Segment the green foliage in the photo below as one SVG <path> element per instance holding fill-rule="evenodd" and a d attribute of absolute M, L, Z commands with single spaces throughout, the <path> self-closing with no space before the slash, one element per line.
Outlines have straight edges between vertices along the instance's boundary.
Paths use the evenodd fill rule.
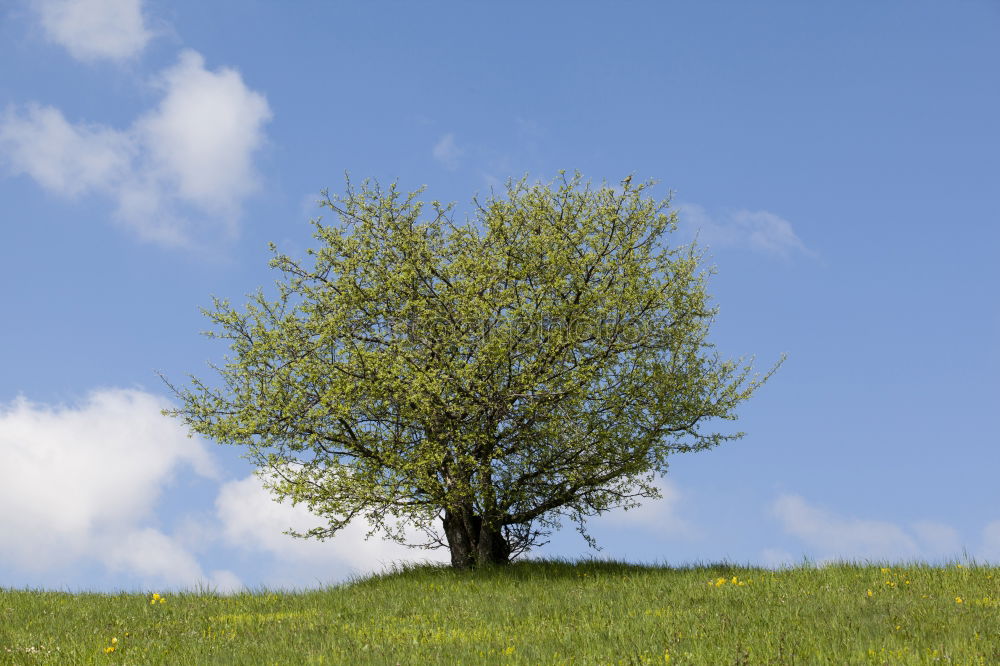
<path fill-rule="evenodd" d="M 681 665 L 790 664 L 1000 664 L 1000 569 L 994 566 L 931 567 L 921 563 L 888 567 L 843 564 L 772 571 L 723 564 L 678 568 L 631 565 L 618 562 L 519 561 L 511 565 L 463 572 L 432 566 L 410 567 L 336 588 L 294 593 L 259 591 L 228 596 L 164 592 L 165 603 L 151 603 L 150 594 L 109 595 L 0 590 L 0 663 L 27 664 L 490 664 L 656 664 Z"/>
<path fill-rule="evenodd" d="M 327 538 L 359 515 L 391 539 L 405 543 L 404 527 L 414 525 L 429 535 L 428 547 L 449 545 L 455 565 L 502 562 L 533 546 L 564 515 L 575 521 L 585 538 L 584 519 L 618 506 L 638 506 L 638 499 L 658 497 L 654 475 L 666 473 L 669 454 L 705 449 L 741 436 L 704 430 L 711 419 L 735 419 L 735 408 L 769 377 L 751 376 L 751 365 L 717 358 L 706 336 L 713 316 L 696 247 L 663 242 L 676 228 L 675 212 L 644 194 L 650 183 L 595 188 L 563 173 L 553 185 L 510 181 L 503 196 L 476 203 L 476 224 L 454 225 L 450 208 L 368 182 L 322 203 L 339 217 L 338 227 L 314 220 L 317 247 L 306 263 L 276 252 L 270 266 L 282 272 L 275 301 L 258 291 L 242 311 L 217 298 L 207 315 L 216 327 L 208 334 L 229 341 L 233 355 L 218 370 L 224 383 L 220 389 L 194 378 L 192 389 L 175 390 L 184 407 L 166 413 L 183 417 L 192 430 L 223 443 L 243 446 L 276 497 L 304 503 L 326 523 L 298 536 Z M 446 540 L 434 529 L 443 512 Z"/>

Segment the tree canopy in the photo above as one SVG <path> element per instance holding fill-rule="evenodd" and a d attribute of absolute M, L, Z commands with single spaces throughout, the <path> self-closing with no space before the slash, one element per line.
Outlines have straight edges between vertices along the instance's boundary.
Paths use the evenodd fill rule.
<path fill-rule="evenodd" d="M 694 243 L 668 243 L 678 224 L 668 198 L 659 202 L 645 194 L 652 182 L 593 187 L 578 175 L 563 174 L 550 184 L 509 181 L 502 193 L 474 203 L 474 220 L 456 227 L 453 206 L 418 201 L 421 190 L 407 194 L 368 181 L 320 202 L 341 224 L 312 221 L 319 246 L 300 261 L 276 251 L 270 265 L 281 273 L 274 300 L 258 290 L 242 310 L 217 297 L 206 314 L 215 326 L 207 335 L 228 340 L 232 355 L 213 367 L 223 381 L 210 384 L 191 376 L 191 387 L 173 390 L 183 406 L 165 413 L 183 418 L 191 430 L 222 443 L 241 446 L 276 499 L 304 502 L 323 524 L 297 536 L 327 539 L 352 520 L 364 518 L 375 532 L 410 546 L 448 547 L 455 567 L 503 563 L 535 546 L 567 517 L 590 544 L 584 520 L 616 507 L 636 507 L 641 499 L 660 497 L 654 479 L 667 471 L 669 455 L 706 449 L 743 435 L 713 432 L 709 421 L 736 419 L 735 408 L 768 379 L 778 365 L 761 377 L 744 360 L 721 360 L 707 337 L 715 313 L 704 286 L 708 272 Z M 429 539 L 416 545 L 406 539 L 405 526 L 418 527 Z"/>

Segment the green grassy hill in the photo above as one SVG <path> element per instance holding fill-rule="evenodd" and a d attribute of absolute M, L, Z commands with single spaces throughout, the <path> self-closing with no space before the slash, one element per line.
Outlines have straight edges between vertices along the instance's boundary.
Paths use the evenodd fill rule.
<path fill-rule="evenodd" d="M 528 560 L 500 569 L 458 573 L 438 566 L 407 567 L 328 589 L 290 593 L 263 590 L 230 596 L 195 592 L 103 595 L 0 589 L 0 663 L 23 664 L 584 664 L 1000 664 L 1000 568 L 957 564 L 937 568 L 925 564 L 804 566 L 776 571 L 733 566 L 647 567 L 604 561 Z"/>

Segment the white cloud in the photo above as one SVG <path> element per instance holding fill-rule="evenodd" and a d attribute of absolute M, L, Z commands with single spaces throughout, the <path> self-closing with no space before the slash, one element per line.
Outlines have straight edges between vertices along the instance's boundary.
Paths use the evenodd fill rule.
<path fill-rule="evenodd" d="M 921 546 L 922 552 L 928 556 L 935 558 L 941 557 L 946 558 L 955 556 L 962 551 L 961 539 L 957 530 L 949 525 L 924 521 L 912 523 L 911 529 Z"/>
<path fill-rule="evenodd" d="M 135 146 L 132 140 L 127 134 L 104 127 L 84 124 L 71 125 L 58 109 L 31 104 L 22 117 L 9 107 L 0 119 L 0 154 L 4 154 L 15 172 L 27 174 L 47 189 L 65 196 L 74 197 L 91 190 L 110 190 L 128 174 Z"/>
<path fill-rule="evenodd" d="M 429 550 L 408 548 L 397 543 L 380 539 L 377 534 L 366 540 L 365 535 L 371 527 L 363 521 L 354 521 L 332 538 L 322 542 L 312 539 L 301 539 L 282 533 L 290 529 L 302 532 L 323 524 L 320 518 L 310 513 L 304 505 L 292 506 L 290 502 L 278 503 L 255 475 L 223 484 L 215 502 L 223 539 L 233 546 L 270 553 L 280 563 L 279 572 L 292 572 L 273 582 L 283 586 L 304 586 L 319 582 L 327 583 L 342 579 L 348 574 L 365 574 L 381 571 L 390 563 L 399 561 L 418 562 L 423 561 L 446 562 L 451 560 L 446 549 Z M 406 534 L 413 543 L 427 541 L 423 531 L 410 529 Z"/>
<path fill-rule="evenodd" d="M 202 477 L 217 478 L 218 472 L 200 440 L 189 438 L 181 424 L 159 413 L 169 402 L 139 390 L 95 390 L 80 405 L 51 407 L 20 398 L 0 407 L 0 505 L 9 508 L 0 513 L 0 533 L 12 536 L 0 542 L 0 560 L 17 570 L 52 572 L 73 567 L 81 561 L 96 561 L 112 571 L 125 571 L 147 582 L 183 586 L 207 579 L 196 562 L 176 541 L 158 531 L 141 525 L 150 518 L 162 491 L 179 468 L 189 467 Z M 233 585 L 232 574 L 217 572 L 213 575 L 228 587 Z"/>
<path fill-rule="evenodd" d="M 764 252 L 780 255 L 786 255 L 796 252 L 803 252 L 807 249 L 794 232 L 790 222 L 772 213 L 765 211 L 758 211 L 738 210 L 732 217 L 734 223 L 747 240 L 751 247 Z"/>
<path fill-rule="evenodd" d="M 691 236 L 697 233 L 699 242 L 709 246 L 741 246 L 766 254 L 783 257 L 798 253 L 813 255 L 812 251 L 808 249 L 795 233 L 790 222 L 772 213 L 765 211 L 751 211 L 742 209 L 728 215 L 721 220 L 712 216 L 700 205 L 689 203 L 678 203 L 674 206 L 678 213 L 681 227 Z"/>
<path fill-rule="evenodd" d="M 793 566 L 796 562 L 792 554 L 782 549 L 770 548 L 766 548 L 761 551 L 761 560 L 764 566 L 770 568 L 781 568 Z"/>
<path fill-rule="evenodd" d="M 448 169 L 453 170 L 458 168 L 460 159 L 463 152 L 456 144 L 454 134 L 448 133 L 441 138 L 433 147 L 432 154 L 435 159 Z"/>
<path fill-rule="evenodd" d="M 102 558 L 106 566 L 113 572 L 125 572 L 145 580 L 158 580 L 171 581 L 181 587 L 190 587 L 203 578 L 201 567 L 192 555 L 180 546 L 171 538 L 159 531 L 151 528 L 137 528 L 108 540 Z"/>
<path fill-rule="evenodd" d="M 994 521 L 986 525 L 982 532 L 982 538 L 980 547 L 976 554 L 976 557 L 985 561 L 1000 563 L 1000 521 Z"/>
<path fill-rule="evenodd" d="M 675 484 L 659 476 L 652 484 L 660 491 L 662 498 L 654 500 L 644 500 L 640 506 L 630 510 L 616 509 L 592 519 L 592 523 L 604 527 L 637 528 L 663 536 L 695 536 L 695 529 L 680 517 L 679 510 L 682 498 L 682 494 Z"/>
<path fill-rule="evenodd" d="M 195 557 L 174 539 L 154 529 L 144 528 L 134 530 L 108 543 L 105 558 L 107 566 L 113 571 L 124 571 L 143 580 L 145 588 L 151 588 L 157 583 L 165 583 L 175 588 L 190 589 L 207 586 L 222 594 L 232 593 L 244 587 L 238 576 L 227 570 L 216 570 L 206 576 Z"/>
<path fill-rule="evenodd" d="M 238 72 L 227 67 L 212 73 L 204 68 L 204 59 L 198 53 L 188 50 L 181 54 L 178 64 L 164 72 L 160 83 L 166 95 L 157 109 L 138 121 L 137 130 L 148 150 L 151 166 L 163 181 L 175 190 L 179 197 L 212 212 L 231 213 L 234 204 L 251 192 L 257 184 L 250 156 L 263 142 L 262 125 L 272 117 L 267 101 L 262 95 L 247 88 Z"/>
<path fill-rule="evenodd" d="M 142 0 L 34 0 L 34 5 L 49 39 L 66 48 L 73 57 L 87 62 L 100 59 L 123 60 L 136 56 L 141 52 L 152 36 L 146 28 L 142 11 Z"/>
<path fill-rule="evenodd" d="M 210 577 L 209 584 L 218 594 L 229 594 L 242 591 L 247 588 L 240 579 L 235 574 L 228 570 L 212 570 Z"/>
<path fill-rule="evenodd" d="M 9 108 L 0 120 L 0 154 L 14 172 L 28 174 L 43 187 L 62 197 L 94 192 L 110 196 L 116 204 L 116 217 L 144 239 L 173 246 L 189 242 L 193 218 L 205 225 L 221 225 L 226 232 L 234 234 L 242 203 L 259 182 L 251 158 L 264 142 L 263 126 L 272 116 L 265 97 L 246 87 L 237 71 L 225 67 L 213 72 L 205 69 L 203 57 L 191 50 L 182 53 L 177 64 L 160 75 L 157 84 L 165 94 L 160 104 L 125 130 L 68 122 L 57 108 L 29 105 L 23 114 Z"/>
<path fill-rule="evenodd" d="M 959 556 L 959 540 L 957 532 L 948 525 L 923 522 L 914 524 L 909 531 L 889 522 L 841 517 L 807 503 L 802 497 L 795 495 L 782 495 L 771 505 L 771 511 L 781 522 L 786 532 L 798 538 L 816 551 L 817 559 L 827 561 L 835 559 L 852 560 L 878 560 L 941 559 Z"/>

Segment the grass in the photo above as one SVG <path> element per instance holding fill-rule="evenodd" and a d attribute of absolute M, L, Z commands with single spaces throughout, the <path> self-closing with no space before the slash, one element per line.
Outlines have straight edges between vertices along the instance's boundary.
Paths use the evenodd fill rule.
<path fill-rule="evenodd" d="M 436 565 L 406 566 L 387 573 L 320 590 L 281 593 L 264 590 L 224 596 L 203 591 L 172 594 L 100 594 L 0 589 L 0 663 L 23 664 L 686 664 L 1000 664 L 1000 567 L 954 564 L 936 567 L 919 563 L 892 566 L 840 564 L 818 567 L 807 565 L 774 571 L 723 564 L 675 568 L 631 565 L 612 561 L 526 560 L 504 568 L 458 573 Z"/>

